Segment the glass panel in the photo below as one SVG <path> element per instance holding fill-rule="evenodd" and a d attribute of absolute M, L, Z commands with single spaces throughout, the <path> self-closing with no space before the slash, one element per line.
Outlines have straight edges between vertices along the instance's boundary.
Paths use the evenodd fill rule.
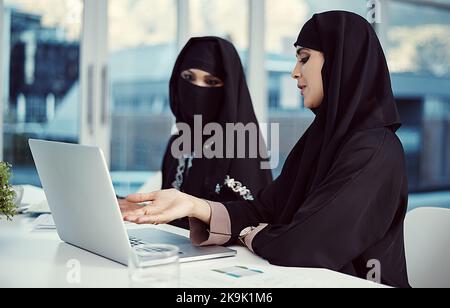
<path fill-rule="evenodd" d="M 246 57 L 246 53 L 249 43 L 249 10 L 248 1 L 238 0 L 190 0 L 190 24 L 192 36 L 218 36 L 227 39 L 233 43 L 240 53 L 244 64 Z"/>
<path fill-rule="evenodd" d="M 83 4 L 81 0 L 5 0 L 4 23 L 1 29 L 4 33 L 3 49 L 5 69 L 1 77 L 4 84 L 4 153 L 4 160 L 13 164 L 13 183 L 40 185 L 28 145 L 28 138 L 35 138 L 76 143 L 78 138 L 79 67 Z"/>
<path fill-rule="evenodd" d="M 396 1 L 389 1 L 387 9 L 389 25 L 388 30 L 388 46 L 386 53 L 392 74 L 393 86 L 403 124 L 398 133 L 406 152 L 406 160 L 410 192 L 448 190 L 450 186 L 450 91 L 444 87 L 436 88 L 435 84 L 450 81 L 450 11 L 433 7 L 417 6 Z M 302 101 L 289 74 L 295 64 L 293 43 L 302 25 L 313 13 L 331 9 L 339 9 L 350 10 L 367 18 L 367 1 L 317 1 L 289 0 L 286 6 L 279 6 L 276 0 L 267 0 L 267 21 L 266 34 L 268 55 L 267 68 L 269 75 L 269 99 L 270 121 L 280 123 L 280 161 L 284 162 L 286 156 L 314 117 L 311 112 L 302 108 Z M 434 192 L 432 199 L 434 205 L 449 206 L 444 192 Z M 424 205 L 420 198 L 411 198 L 413 206 Z M 279 174 L 280 168 L 274 174 Z"/>
<path fill-rule="evenodd" d="M 387 56 L 390 69 L 392 73 L 408 73 L 416 75 L 431 76 L 450 78 L 450 10 L 446 10 L 423 6 L 419 6 L 398 2 L 389 2 L 388 19 L 389 24 L 388 35 L 388 41 Z"/>
<path fill-rule="evenodd" d="M 110 55 L 109 59 L 112 109 L 111 146 L 111 165 L 112 177 L 118 194 L 124 195 L 135 191 L 155 172 L 161 169 L 163 155 L 170 137 L 173 120 L 169 105 L 168 90 L 170 76 L 177 55 L 176 44 L 176 0 L 109 0 L 109 33 Z"/>
<path fill-rule="evenodd" d="M 434 90 L 436 84 L 450 82 L 450 38 L 448 34 L 450 30 L 450 10 L 433 6 L 416 5 L 393 1 L 388 3 L 387 59 L 393 79 L 398 81 L 394 84 L 394 94 L 398 95 L 397 101 L 404 126 L 398 132 L 406 151 L 409 183 L 410 191 L 415 192 L 442 190 L 448 190 L 450 186 L 450 130 L 450 90 L 445 87 L 439 87 L 438 91 Z M 443 205 L 448 204 L 448 199 L 443 198 L 441 193 L 428 201 Z M 395 93 L 401 88 L 401 93 Z M 439 1 L 444 3 L 449 1 Z M 413 197 L 413 207 L 415 201 Z"/>
<path fill-rule="evenodd" d="M 403 125 L 398 134 L 403 144 L 406 154 L 406 161 L 410 191 L 448 190 L 450 186 L 450 99 L 442 97 L 426 97 L 423 99 L 398 99 L 397 101 L 400 113 L 402 117 Z"/>
<path fill-rule="evenodd" d="M 450 5 L 450 0 L 433 0 L 432 2 L 437 3 L 439 4 Z M 432 1 L 428 0 L 421 0 L 425 3 L 427 2 L 431 2 Z"/>

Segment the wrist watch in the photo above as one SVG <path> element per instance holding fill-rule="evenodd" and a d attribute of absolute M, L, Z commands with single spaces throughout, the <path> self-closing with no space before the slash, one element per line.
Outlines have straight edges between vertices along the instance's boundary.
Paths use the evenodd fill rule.
<path fill-rule="evenodd" d="M 238 237 L 241 242 L 245 245 L 245 237 L 249 235 L 256 227 L 252 226 L 248 227 L 242 230 Z"/>

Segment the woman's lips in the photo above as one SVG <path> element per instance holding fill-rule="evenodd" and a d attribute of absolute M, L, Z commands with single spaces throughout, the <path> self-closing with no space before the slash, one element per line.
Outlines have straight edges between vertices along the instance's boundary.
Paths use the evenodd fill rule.
<path fill-rule="evenodd" d="M 299 85 L 298 87 L 301 91 L 301 95 L 303 96 L 304 95 L 304 91 L 306 87 L 305 85 Z"/>

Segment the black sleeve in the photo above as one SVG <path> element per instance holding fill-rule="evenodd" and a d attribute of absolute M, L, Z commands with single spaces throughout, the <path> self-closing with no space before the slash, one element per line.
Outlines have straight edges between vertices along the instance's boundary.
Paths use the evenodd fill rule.
<path fill-rule="evenodd" d="M 234 162 L 231 167 L 230 174 L 225 176 L 221 182 L 220 195 L 217 200 L 211 200 L 220 202 L 223 200 L 236 202 L 248 200 L 255 200 L 259 193 L 261 191 L 267 188 L 273 181 L 271 170 L 261 170 L 261 161 L 256 159 L 246 159 L 245 162 Z M 239 191 L 239 186 L 243 190 Z M 234 189 L 238 190 L 237 193 Z M 239 182 L 239 184 L 235 183 Z"/>
<path fill-rule="evenodd" d="M 405 204 L 402 199 L 405 178 L 402 164 L 403 160 L 397 158 L 403 153 L 394 139 L 388 140 L 384 139 L 379 148 L 364 147 L 356 148 L 348 147 L 335 162 L 328 176 L 318 189 L 308 198 L 295 215 L 291 223 L 287 225 L 270 225 L 255 236 L 252 245 L 255 253 L 276 265 L 289 266 L 322 267 L 334 270 L 340 269 L 383 238 L 390 227 L 399 209 L 400 204 Z"/>
<path fill-rule="evenodd" d="M 276 194 L 279 184 L 279 179 L 276 179 L 264 189 L 258 192 L 258 193 L 253 201 L 237 201 L 224 203 L 230 216 L 231 224 L 231 240 L 226 244 L 231 244 L 236 241 L 241 231 L 247 227 L 252 226 L 257 226 L 261 223 L 272 223 L 275 211 L 276 198 Z"/>
<path fill-rule="evenodd" d="M 286 225 L 274 224 L 274 218 L 277 214 L 276 201 L 279 183 L 278 178 L 252 202 L 231 202 L 225 204 L 231 219 L 232 237 L 227 244 L 234 243 L 242 230 L 249 226 L 256 226 L 261 223 L 269 223 L 267 227 L 256 235 L 251 245 L 255 253 L 276 265 L 291 266 L 323 267 L 337 270 L 379 240 L 387 231 L 399 209 L 399 203 L 404 204 L 408 201 L 398 199 L 407 198 L 404 191 L 405 183 L 403 149 L 394 134 L 386 132 L 375 142 L 365 142 L 365 137 L 350 139 L 339 154 L 326 177 L 319 186 L 298 209 L 291 222 Z"/>
<path fill-rule="evenodd" d="M 173 141 L 179 136 L 171 136 L 166 147 L 166 149 L 163 157 L 161 166 L 162 178 L 162 185 L 161 189 L 168 189 L 173 188 L 169 184 L 171 179 L 169 179 L 170 173 L 169 169 L 170 165 L 170 162 L 174 159 L 172 155 L 171 154 L 171 148 Z"/>

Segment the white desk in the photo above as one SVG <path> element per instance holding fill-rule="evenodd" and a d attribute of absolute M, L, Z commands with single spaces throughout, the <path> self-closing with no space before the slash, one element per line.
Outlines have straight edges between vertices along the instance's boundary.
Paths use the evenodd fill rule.
<path fill-rule="evenodd" d="M 127 268 L 116 263 L 64 243 L 60 241 L 56 231 L 33 231 L 33 223 L 34 219 L 26 216 L 17 216 L 13 222 L 7 222 L 3 217 L 0 221 L 0 287 L 128 287 L 128 272 Z M 226 288 L 235 287 L 265 287 L 269 288 L 280 287 L 382 287 L 373 283 L 331 271 L 319 269 L 287 268 L 272 266 L 243 247 L 231 247 L 239 252 L 236 257 L 181 264 L 180 287 L 197 287 L 201 288 L 222 287 Z M 258 269 L 262 269 L 265 273 L 258 276 L 258 282 L 245 278 L 238 279 L 225 276 L 211 270 L 236 265 L 247 266 Z M 71 268 L 67 266 L 69 260 L 78 260 L 81 267 L 81 284 L 71 284 L 67 282 L 67 276 Z M 171 226 L 159 226 L 158 228 L 187 236 L 188 232 Z M 129 226 L 129 228 L 142 228 L 137 226 Z"/>

